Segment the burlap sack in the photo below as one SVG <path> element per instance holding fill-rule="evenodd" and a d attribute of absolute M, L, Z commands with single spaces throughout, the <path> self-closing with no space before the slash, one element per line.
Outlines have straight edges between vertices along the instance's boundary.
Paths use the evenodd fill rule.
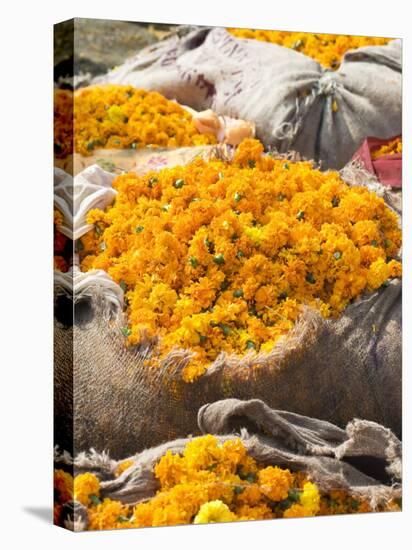
<path fill-rule="evenodd" d="M 401 280 L 395 279 L 374 293 L 363 296 L 348 307 L 338 320 L 325 320 L 314 310 L 306 308 L 293 330 L 279 342 L 269 354 L 251 352 L 242 359 L 222 353 L 203 377 L 190 384 L 183 382 L 182 371 L 191 357 L 190 350 L 174 350 L 160 365 L 152 363 L 151 358 L 156 351 L 156 342 L 152 341 L 134 349 L 126 348 L 121 328 L 126 324 L 122 311 L 122 293 L 119 287 L 100 271 L 82 274 L 76 268 L 71 274 L 57 274 L 55 289 L 55 443 L 74 454 L 92 447 L 99 451 L 108 450 L 113 457 L 122 457 L 141 449 L 199 432 L 196 417 L 200 406 L 225 398 L 262 399 L 271 407 L 285 410 L 332 422 L 342 427 L 355 417 L 375 421 L 389 428 L 400 437 L 402 405 Z M 352 161 L 340 174 L 350 184 L 362 184 L 384 197 L 387 203 L 400 215 L 401 203 L 399 198 L 378 183 L 372 175 Z"/>
<path fill-rule="evenodd" d="M 353 420 L 343 430 L 328 422 L 283 411 L 273 410 L 262 401 L 257 399 L 242 401 L 235 399 L 227 399 L 201 407 L 198 413 L 198 431 L 215 434 L 222 441 L 239 436 L 251 456 L 261 465 L 275 465 L 295 471 L 302 471 L 324 491 L 343 489 L 356 498 L 366 498 L 373 508 L 392 499 L 401 497 L 401 443 L 390 430 L 376 423 L 362 420 Z M 79 453 L 73 461 L 69 455 L 56 453 L 55 461 L 56 467 L 69 466 L 75 473 L 94 472 L 101 481 L 100 498 L 108 498 L 130 504 L 136 504 L 154 496 L 160 485 L 154 474 L 154 466 L 166 452 L 181 453 L 189 439 L 177 439 L 128 457 L 135 463 L 116 478 L 115 473 L 119 463 L 107 454 L 94 451 Z M 87 527 L 87 513 L 80 503 L 67 507 L 66 514 L 73 516 L 69 519 L 78 531 Z"/>
<path fill-rule="evenodd" d="M 291 49 L 274 44 L 253 40 L 238 39 L 222 28 L 202 28 L 183 36 L 177 35 L 143 50 L 104 76 L 94 79 L 94 84 L 109 83 L 129 84 L 141 88 L 156 90 L 166 96 L 199 111 L 211 108 L 219 114 L 251 121 L 256 124 L 256 135 L 265 145 L 275 147 L 282 152 L 294 149 L 308 158 L 323 162 L 324 168 L 342 168 L 367 136 L 387 138 L 401 133 L 402 90 L 401 40 L 393 40 L 385 46 L 370 46 L 347 52 L 338 71 L 328 71 L 313 59 Z"/>
<path fill-rule="evenodd" d="M 262 399 L 271 407 L 326 420 L 342 426 L 355 417 L 377 422 L 391 429 L 399 436 L 401 430 L 401 281 L 393 280 L 387 286 L 349 306 L 338 320 L 325 320 L 314 310 L 306 309 L 291 332 L 279 342 L 269 354 L 250 354 L 242 359 L 221 354 L 207 373 L 189 385 L 182 380 L 182 370 L 190 358 L 190 351 L 176 350 L 160 365 L 154 365 L 150 360 L 155 345 L 152 341 L 138 348 L 127 349 L 120 329 L 123 324 L 122 315 L 106 297 L 105 292 L 98 284 L 89 286 L 87 293 L 77 300 L 81 307 L 75 315 L 75 321 L 60 314 L 61 305 L 57 304 L 55 334 L 55 369 L 56 443 L 73 454 L 92 447 L 99 451 L 107 450 L 115 457 L 123 457 L 138 450 L 180 437 L 198 433 L 197 412 L 200 406 L 225 398 Z"/>

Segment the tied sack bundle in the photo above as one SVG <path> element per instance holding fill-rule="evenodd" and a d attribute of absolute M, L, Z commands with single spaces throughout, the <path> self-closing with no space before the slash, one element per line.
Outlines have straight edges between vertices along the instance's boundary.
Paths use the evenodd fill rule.
<path fill-rule="evenodd" d="M 222 28 L 196 30 L 182 37 L 174 36 L 141 52 L 104 76 L 95 78 L 94 83 L 128 84 L 159 92 L 198 111 L 212 109 L 219 114 L 251 121 L 256 125 L 256 135 L 266 145 L 283 152 L 294 149 L 304 156 L 321 162 L 324 168 L 343 168 L 367 136 L 374 136 L 384 139 L 401 133 L 401 40 L 393 40 L 383 46 L 368 46 L 347 52 L 338 71 L 325 70 L 317 61 L 289 48 L 255 40 L 238 39 Z"/>

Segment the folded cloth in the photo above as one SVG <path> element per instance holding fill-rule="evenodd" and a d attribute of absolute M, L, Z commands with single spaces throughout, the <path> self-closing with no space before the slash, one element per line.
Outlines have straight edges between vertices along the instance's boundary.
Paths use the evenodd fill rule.
<path fill-rule="evenodd" d="M 256 399 L 244 401 L 236 399 L 226 399 L 202 406 L 198 413 L 198 424 L 201 432 L 214 434 L 222 441 L 240 437 L 249 454 L 260 464 L 277 466 L 303 472 L 316 483 L 321 491 L 344 490 L 355 497 L 368 499 L 372 507 L 401 496 L 401 442 L 390 430 L 374 422 L 355 419 L 342 429 L 326 421 L 288 412 L 271 409 L 263 401 Z M 56 455 L 55 464 L 72 464 L 76 474 L 90 470 L 100 478 L 101 497 L 120 501 L 124 503 L 135 504 L 154 496 L 159 487 L 153 467 L 166 452 L 181 453 L 191 437 L 171 441 L 128 457 L 134 464 L 115 478 L 116 469 L 123 460 L 117 461 L 110 458 L 108 454 L 92 451 L 79 453 L 73 461 L 67 453 Z"/>

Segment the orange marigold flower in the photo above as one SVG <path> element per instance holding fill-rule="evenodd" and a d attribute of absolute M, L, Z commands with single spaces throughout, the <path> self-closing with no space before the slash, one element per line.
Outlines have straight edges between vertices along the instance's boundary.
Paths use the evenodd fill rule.
<path fill-rule="evenodd" d="M 97 530 L 112 529 L 129 528 L 133 526 L 129 519 L 130 511 L 128 506 L 118 501 L 114 501 L 106 498 L 99 504 L 88 509 L 89 525 L 89 530 Z"/>
<path fill-rule="evenodd" d="M 291 472 L 276 466 L 261 466 L 249 455 L 240 438 L 234 438 L 223 442 L 211 434 L 191 439 L 180 454 L 167 451 L 155 466 L 154 472 L 161 485 L 153 497 L 132 507 L 107 498 L 102 503 L 98 497 L 98 481 L 93 474 L 86 473 L 76 477 L 76 488 L 75 493 L 88 508 L 89 530 L 155 526 L 252 520 L 285 517 L 302 517 L 327 514 L 371 512 L 370 504 L 364 499 L 357 499 L 342 490 L 320 494 L 316 485 L 308 480 L 304 472 Z M 397 502 L 380 503 L 379 510 L 397 510 L 401 507 Z M 60 481 L 65 478 L 59 470 L 55 478 Z M 59 507 L 54 512 L 59 520 Z"/>
<path fill-rule="evenodd" d="M 236 508 L 235 512 L 238 519 L 242 521 L 270 519 L 273 518 L 273 513 L 269 506 L 264 503 L 255 506 L 251 506 L 246 504 L 241 505 Z"/>
<path fill-rule="evenodd" d="M 73 153 L 73 91 L 61 89 L 56 89 L 54 93 L 54 154 L 56 158 L 64 158 Z"/>
<path fill-rule="evenodd" d="M 288 495 L 288 492 L 291 486 L 293 478 L 289 470 L 285 470 L 275 466 L 276 467 L 269 466 L 259 472 L 259 476 L 258 478 L 260 489 L 264 495 L 268 497 L 271 500 L 277 502 L 286 499 Z"/>
<path fill-rule="evenodd" d="M 248 39 L 253 39 L 273 43 L 287 47 L 311 57 L 316 60 L 326 68 L 335 70 L 339 67 L 345 53 L 349 50 L 371 45 L 383 45 L 389 42 L 391 38 L 368 37 L 345 35 L 323 34 L 253 29 L 229 28 L 228 31 L 233 35 L 239 38 Z M 332 103 L 332 109 L 335 111 L 339 108 Z"/>
<path fill-rule="evenodd" d="M 90 497 L 94 496 L 98 497 L 100 490 L 100 483 L 97 477 L 93 473 L 86 473 L 77 475 L 74 479 L 74 499 L 86 506 L 91 502 Z"/>
<path fill-rule="evenodd" d="M 58 470 L 54 470 L 54 488 L 57 493 L 57 497 L 60 504 L 63 504 L 73 498 L 73 490 L 74 484 L 73 477 L 71 474 L 60 469 L 56 469 Z"/>
<path fill-rule="evenodd" d="M 402 138 L 398 137 L 381 146 L 374 148 L 371 152 L 371 156 L 374 160 L 382 156 L 387 155 L 402 154 Z"/>
<path fill-rule="evenodd" d="M 321 172 L 308 162 L 288 162 L 263 155 L 260 141 L 248 139 L 239 146 L 232 162 L 197 159 L 185 166 L 178 166 L 140 175 L 130 173 L 117 176 L 112 184 L 118 192 L 115 204 L 104 210 L 92 210 L 87 219 L 96 227 L 82 238 L 83 249 L 80 253 L 83 270 L 103 269 L 124 289 L 127 301 L 128 332 L 127 343 L 133 346 L 149 340 L 157 343 L 160 363 L 174 348 L 192 351 L 182 371 L 183 381 L 190 383 L 203 375 L 222 351 L 240 357 L 257 352 L 270 352 L 280 338 L 292 328 L 305 305 L 315 308 L 326 317 L 337 315 L 364 291 L 377 289 L 391 277 L 400 276 L 400 263 L 395 260 L 401 245 L 401 232 L 397 216 L 386 205 L 383 199 L 365 188 L 348 186 L 336 171 Z"/>
<path fill-rule="evenodd" d="M 129 148 L 136 149 L 144 146 L 171 147 L 212 144 L 217 141 L 212 133 L 202 134 L 197 130 L 190 113 L 174 101 L 168 100 L 158 92 L 138 89 L 131 86 L 108 84 L 109 85 L 88 87 L 75 93 L 74 100 L 74 141 L 75 151 L 83 155 L 91 155 L 96 148 L 113 148 L 118 149 Z"/>

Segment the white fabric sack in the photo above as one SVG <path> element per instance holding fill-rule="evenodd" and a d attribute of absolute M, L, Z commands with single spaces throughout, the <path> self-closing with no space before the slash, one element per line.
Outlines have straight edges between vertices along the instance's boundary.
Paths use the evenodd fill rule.
<path fill-rule="evenodd" d="M 116 175 L 104 170 L 95 164 L 90 166 L 78 174 L 74 178 L 59 168 L 54 168 L 54 202 L 55 206 L 63 215 L 63 222 L 58 228 L 61 233 L 73 240 L 79 239 L 93 227 L 86 222 L 87 215 L 89 211 L 95 208 L 105 209 L 113 200 L 117 193 L 112 187 L 112 182 Z"/>

